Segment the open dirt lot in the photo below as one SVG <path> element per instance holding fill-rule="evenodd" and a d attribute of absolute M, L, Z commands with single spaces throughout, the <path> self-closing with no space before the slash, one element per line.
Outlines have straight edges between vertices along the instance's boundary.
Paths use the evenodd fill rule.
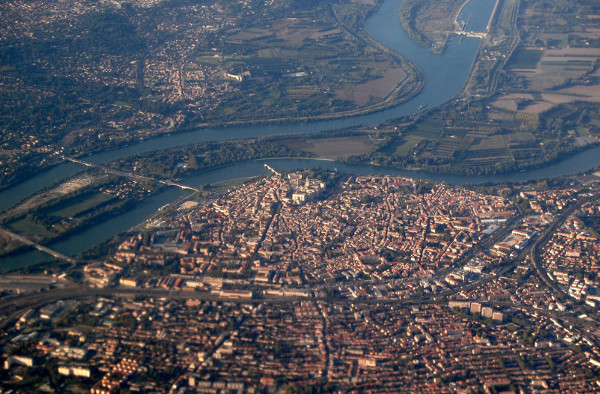
<path fill-rule="evenodd" d="M 500 97 L 492 102 L 491 106 L 502 110 L 526 112 L 533 114 L 539 114 L 557 105 L 570 102 L 579 101 L 600 102 L 600 86 L 583 80 L 582 76 L 591 71 L 593 63 L 600 59 L 600 49 L 594 48 L 568 48 L 559 50 L 546 50 L 534 69 L 512 69 L 514 73 L 523 77 L 527 80 L 529 88 L 533 91 L 542 92 L 536 98 L 531 94 L 508 94 Z M 568 79 L 575 80 L 580 79 L 580 84 L 550 91 L 548 89 L 564 84 Z M 518 109 L 518 103 L 520 99 L 532 100 L 525 106 Z M 591 76 L 600 77 L 600 70 L 595 70 Z M 491 115 L 489 119 L 495 119 Z"/>
<path fill-rule="evenodd" d="M 273 26 L 273 31 L 278 39 L 284 40 L 287 45 L 297 46 L 302 44 L 305 38 L 317 40 L 328 35 L 337 34 L 341 32 L 340 28 L 334 28 L 323 30 L 323 26 L 315 25 L 314 27 L 310 26 L 310 22 L 302 19 L 296 20 L 288 20 L 282 23 Z"/>
<path fill-rule="evenodd" d="M 528 85 L 530 89 L 537 91 L 542 91 L 562 84 L 569 79 L 576 79 L 580 77 L 591 70 L 594 62 L 600 57 L 600 49 L 594 48 L 567 48 L 558 50 L 546 50 L 538 63 L 534 72 L 519 71 L 516 73 L 528 79 Z"/>

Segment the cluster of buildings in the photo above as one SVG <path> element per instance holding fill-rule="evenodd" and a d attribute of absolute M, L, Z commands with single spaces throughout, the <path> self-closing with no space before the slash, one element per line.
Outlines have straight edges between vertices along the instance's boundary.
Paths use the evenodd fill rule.
<path fill-rule="evenodd" d="M 494 244 L 492 251 L 494 255 L 502 257 L 515 257 L 517 254 L 531 243 L 537 235 L 537 231 L 528 231 L 517 229 L 513 229 L 509 236 L 508 236 L 501 242 Z"/>
<path fill-rule="evenodd" d="M 531 210 L 537 214 L 542 215 L 542 219 L 554 212 L 559 212 L 571 203 L 577 200 L 578 194 L 577 189 L 570 187 L 565 188 L 560 188 L 545 190 L 524 190 L 519 192 L 519 196 L 523 199 L 526 200 Z"/>
<path fill-rule="evenodd" d="M 499 309 L 481 303 L 453 301 L 449 303 L 415 305 L 396 303 L 345 303 L 308 300 L 282 303 L 249 303 L 156 299 L 148 297 L 142 300 L 119 298 L 92 298 L 76 302 L 51 319 L 52 326 L 41 326 L 33 322 L 4 330 L 0 339 L 4 352 L 4 370 L 0 373 L 5 383 L 26 375 L 33 376 L 27 386 L 32 390 L 40 390 L 50 384 L 38 370 L 54 368 L 61 390 L 89 390 L 93 393 L 111 393 L 127 390 L 134 392 L 253 392 L 320 387 L 324 390 L 355 391 L 476 391 L 485 386 L 491 391 L 549 389 L 558 391 L 590 392 L 598 385 L 598 348 L 578 340 L 578 330 L 543 316 L 512 308 Z M 22 334 L 28 338 L 15 344 L 10 340 Z M 477 318 L 489 315 L 493 323 Z M 64 348 L 80 350 L 71 352 L 57 351 Z"/>
<path fill-rule="evenodd" d="M 486 235 L 482 232 L 489 226 L 483 221 L 490 218 L 506 219 L 515 213 L 509 202 L 501 197 L 489 196 L 440 184 L 419 185 L 412 179 L 388 177 L 350 177 L 335 179 L 335 173 L 324 180 L 306 179 L 298 172 L 285 177 L 273 176 L 259 180 L 236 190 L 206 206 L 191 209 L 161 229 L 153 230 L 149 236 L 140 234 L 124 241 L 112 257 L 120 265 L 142 267 L 177 262 L 178 274 L 196 277 L 201 276 L 248 280 L 253 283 L 277 286 L 292 285 L 311 285 L 345 279 L 368 278 L 383 280 L 430 276 L 439 269 L 450 266 L 471 251 Z"/>
<path fill-rule="evenodd" d="M 585 203 L 568 218 L 563 225 L 554 232 L 541 251 L 540 259 L 543 267 L 550 279 L 554 281 L 571 297 L 577 301 L 583 301 L 591 307 L 596 307 L 600 301 L 598 276 L 600 255 L 600 240 L 594 226 L 593 220 L 600 212 L 600 206 L 597 202 L 591 201 Z M 502 240 L 494 244 L 489 253 L 482 253 L 478 256 L 488 256 L 487 264 L 495 265 L 510 258 L 515 258 L 518 253 L 535 241 L 538 234 L 543 231 L 551 220 L 584 193 L 571 188 L 545 191 L 521 191 L 518 196 L 526 200 L 531 210 L 527 215 L 523 216 L 514 224 L 514 230 Z M 459 293 L 462 298 L 474 298 L 501 299 L 549 310 L 563 311 L 569 308 L 566 302 L 557 298 L 541 284 L 536 276 L 531 276 L 531 263 L 528 255 L 518 256 L 520 262 L 511 277 L 501 277 L 469 291 Z M 528 277 L 525 282 L 517 281 L 523 277 Z"/>
<path fill-rule="evenodd" d="M 218 64 L 223 56 L 213 53 L 217 61 L 212 66 L 198 60 L 197 54 L 208 45 L 206 38 L 217 31 L 232 28 L 245 13 L 238 14 L 220 6 L 218 2 L 211 5 L 192 4 L 165 10 L 171 13 L 171 21 L 176 20 L 176 23 L 160 23 L 154 33 L 162 39 L 152 40 L 147 52 L 143 58 L 135 58 L 136 52 L 130 54 L 131 58 L 123 57 L 124 54 L 103 56 L 93 68 L 82 57 L 71 63 L 72 70 L 62 70 L 76 79 L 86 83 L 101 83 L 105 85 L 138 88 L 140 83 L 156 92 L 163 100 L 172 101 L 185 99 L 195 99 L 194 106 L 199 106 L 205 101 L 231 89 L 228 82 L 222 78 L 218 81 L 211 77 L 220 71 Z M 36 7 L 17 2 L 10 2 L 3 6 L 4 10 L 11 18 L 12 23 L 5 25 L 2 32 L 4 37 L 18 37 L 27 36 L 34 37 L 36 33 L 47 30 L 57 23 L 66 23 L 74 30 L 78 28 L 76 21 L 87 14 L 102 12 L 118 11 L 125 2 L 130 6 L 139 7 L 141 15 L 161 0 L 151 0 L 98 3 L 86 0 L 79 0 L 74 2 L 66 3 L 43 2 Z"/>
<path fill-rule="evenodd" d="M 207 205 L 188 204 L 162 227 L 124 239 L 109 260 L 88 265 L 83 272 L 89 284 L 121 287 L 104 291 L 108 296 L 57 302 L 29 309 L 0 335 L 4 366 L 0 376 L 4 384 L 13 384 L 27 375 L 29 388 L 36 389 L 87 390 L 97 393 L 132 392 L 229 392 L 296 391 L 311 388 L 326 391 L 522 391 L 592 392 L 600 385 L 600 352 L 596 320 L 585 314 L 596 303 L 598 245 L 588 226 L 600 209 L 595 202 L 585 204 L 558 229 L 541 251 L 544 268 L 573 299 L 566 300 L 554 295 L 538 278 L 525 252 L 512 258 L 486 238 L 494 235 L 502 222 L 509 220 L 511 231 L 497 241 L 521 252 L 557 215 L 579 196 L 575 193 L 557 191 L 526 196 L 544 208 L 511 219 L 515 213 L 507 199 L 436 184 L 395 177 L 350 177 L 324 173 L 318 181 L 297 173 L 260 179 L 237 189 Z M 50 383 L 38 371 L 56 370 L 56 382 Z M 463 264 L 452 265 L 468 252 L 473 252 Z M 306 192 L 304 200 L 292 197 Z M 515 267 L 501 272 L 498 267 Z"/>
<path fill-rule="evenodd" d="M 478 302 L 456 301 L 449 301 L 448 306 L 452 308 L 462 309 L 470 311 L 471 314 L 479 314 L 484 318 L 491 319 L 494 321 L 502 322 L 504 318 L 504 314 L 502 312 L 498 311 L 491 307 L 487 306 L 482 306 L 482 304 Z"/>
<path fill-rule="evenodd" d="M 600 271 L 600 240 L 595 229 L 586 226 L 585 221 L 589 218 L 596 218 L 600 213 L 600 204 L 594 201 L 586 203 L 565 222 L 562 227 L 555 232 L 549 241 L 544 247 L 542 253 L 542 263 L 550 278 L 556 280 L 570 296 L 577 300 L 583 300 L 591 306 L 596 307 L 600 301 L 600 279 L 597 275 Z"/>
<path fill-rule="evenodd" d="M 49 84 L 23 82 L 21 78 L 2 73 L 2 85 L 15 94 L 14 100 L 26 100 L 50 106 L 55 97 L 66 93 L 81 96 L 81 92 L 101 86 L 123 92 L 124 103 L 113 103 L 112 98 L 105 102 L 80 96 L 73 105 L 73 118 L 86 117 L 92 119 L 77 123 L 76 130 L 62 143 L 71 143 L 74 147 L 72 153 L 79 153 L 82 146 L 89 150 L 91 140 L 96 146 L 113 145 L 122 140 L 141 139 L 163 132 L 185 122 L 187 113 L 205 115 L 218 106 L 238 89 L 241 73 L 226 75 L 226 69 L 233 63 L 223 64 L 222 44 L 217 37 L 253 13 L 245 2 L 216 2 L 204 4 L 184 4 L 160 6 L 161 0 L 98 2 L 87 0 L 76 0 L 68 3 L 41 1 L 33 5 L 17 1 L 10 1 L 0 5 L 0 11 L 6 23 L 0 26 L 0 34 L 5 44 L 29 53 L 31 63 L 50 75 L 56 74 L 69 81 L 68 92 Z M 27 122 L 13 128 L 2 142 L 3 148 L 42 153 L 52 138 L 74 120 L 70 117 L 55 116 L 48 122 L 42 118 L 32 129 L 44 129 L 44 133 L 34 135 Z M 60 56 L 50 55 L 41 49 L 30 52 L 21 42 L 53 45 Z M 141 93 L 141 106 L 133 110 L 127 102 L 134 91 Z M 101 97 L 107 92 L 99 90 L 97 94 Z M 13 157 L 2 160 L 12 163 Z M 115 34 L 114 39 L 107 34 Z M 23 153 L 18 159 L 23 160 Z"/>

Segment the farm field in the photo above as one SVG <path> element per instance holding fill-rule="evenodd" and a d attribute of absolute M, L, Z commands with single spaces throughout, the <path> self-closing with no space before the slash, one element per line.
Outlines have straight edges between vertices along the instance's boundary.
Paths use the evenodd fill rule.
<path fill-rule="evenodd" d="M 368 134 L 359 136 L 332 138 L 308 139 L 297 141 L 290 141 L 286 143 L 290 148 L 311 153 L 319 158 L 328 159 L 338 159 L 350 156 L 366 154 L 371 152 L 375 147 L 373 140 Z"/>
<path fill-rule="evenodd" d="M 399 144 L 395 148 L 395 154 L 399 156 L 407 156 L 411 151 L 423 138 L 419 137 L 415 135 L 407 135 L 401 139 Z"/>
<path fill-rule="evenodd" d="M 350 101 L 359 106 L 363 106 L 369 103 L 375 99 L 383 99 L 388 95 L 406 78 L 406 74 L 402 69 L 389 64 L 382 64 L 374 63 L 374 69 L 383 74 L 381 77 L 355 85 L 350 84 L 346 87 L 342 89 L 335 89 L 335 96 L 343 100 Z"/>
<path fill-rule="evenodd" d="M 600 73 L 596 65 L 600 59 L 600 48 L 569 48 L 541 50 L 543 49 L 519 48 L 511 58 L 508 64 L 508 69 L 521 78 L 532 93 L 513 93 L 505 94 L 495 98 L 490 104 L 499 109 L 511 111 L 522 111 L 527 113 L 539 115 L 557 105 L 579 101 L 600 102 Z"/>
<path fill-rule="evenodd" d="M 226 45 L 211 56 L 205 54 L 202 58 L 206 65 L 215 67 L 209 78 L 216 82 L 225 79 L 232 81 L 228 98 L 206 115 L 208 121 L 237 122 L 248 120 L 272 119 L 311 118 L 322 116 L 341 117 L 345 112 L 355 114 L 384 108 L 411 96 L 420 88 L 414 72 L 408 71 L 407 66 L 398 56 L 392 56 L 371 45 L 367 45 L 360 33 L 349 34 L 345 28 L 362 18 L 371 5 L 371 1 L 357 1 L 342 7 L 328 7 L 322 6 L 295 12 L 293 17 L 276 15 L 267 24 L 257 21 L 244 26 L 225 30 L 223 40 Z M 194 67 L 190 67 L 188 72 L 183 72 L 183 85 L 191 85 L 186 82 L 192 78 Z"/>

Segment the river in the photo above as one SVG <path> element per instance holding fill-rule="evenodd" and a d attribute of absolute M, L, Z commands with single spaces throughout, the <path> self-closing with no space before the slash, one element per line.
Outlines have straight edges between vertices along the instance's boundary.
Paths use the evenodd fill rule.
<path fill-rule="evenodd" d="M 309 122 L 301 122 L 282 125 L 262 125 L 221 128 L 208 128 L 167 135 L 150 139 L 86 157 L 86 161 L 101 164 L 126 156 L 179 146 L 208 141 L 218 141 L 297 133 L 309 133 L 362 125 L 377 125 L 387 120 L 418 112 L 422 104 L 431 107 L 447 101 L 458 94 L 466 82 L 480 42 L 479 38 L 464 38 L 460 43 L 458 38 L 452 38 L 444 55 L 435 55 L 429 50 L 418 45 L 405 33 L 400 24 L 398 14 L 401 0 L 384 0 L 379 9 L 367 19 L 365 28 L 375 39 L 409 59 L 420 68 L 425 80 L 424 88 L 415 98 L 397 106 L 370 114 L 346 118 Z M 65 163 L 57 166 L 7 190 L 0 192 L 0 210 L 5 210 L 49 183 L 74 174 L 79 168 L 71 163 Z M 463 8 L 461 20 L 472 13 L 470 7 L 471 3 L 488 4 L 488 11 L 484 13 L 480 10 L 471 17 L 470 24 L 486 24 L 492 11 L 493 0 L 473 0 Z"/>
<path fill-rule="evenodd" d="M 378 41 L 406 57 L 419 67 L 425 79 L 424 88 L 416 97 L 398 106 L 370 114 L 340 119 L 286 124 L 202 129 L 159 137 L 89 156 L 84 160 L 99 164 L 134 154 L 207 141 L 217 141 L 296 133 L 309 133 L 361 125 L 376 125 L 388 120 L 417 112 L 421 106 L 433 107 L 456 97 L 465 84 L 480 43 L 478 38 L 451 39 L 443 55 L 437 55 L 413 42 L 404 31 L 399 23 L 398 14 L 401 0 L 385 0 L 379 9 L 366 20 L 366 30 Z M 490 181 L 513 180 L 517 181 L 576 173 L 600 164 L 600 147 L 577 154 L 556 164 L 524 172 L 485 177 L 433 174 L 422 171 L 411 171 L 367 165 L 356 165 L 310 159 L 274 159 L 267 162 L 275 168 L 285 170 L 318 166 L 360 174 L 389 174 L 431 179 L 457 185 Z M 116 234 L 125 231 L 153 213 L 161 206 L 183 195 L 181 190 L 170 188 L 136 206 L 133 210 L 108 220 L 48 246 L 65 254 L 73 255 L 109 239 Z M 0 210 L 5 210 L 44 187 L 76 173 L 81 167 L 72 163 L 63 163 L 5 191 L 0 192 Z M 182 181 L 193 186 L 211 184 L 234 178 L 267 175 L 263 160 L 235 164 L 201 174 Z M 494 0 L 471 0 L 463 9 L 458 19 L 465 20 L 471 15 L 468 31 L 484 31 L 494 5 Z M 36 251 L 31 251 L 0 259 L 0 272 L 49 260 L 48 256 Z"/>

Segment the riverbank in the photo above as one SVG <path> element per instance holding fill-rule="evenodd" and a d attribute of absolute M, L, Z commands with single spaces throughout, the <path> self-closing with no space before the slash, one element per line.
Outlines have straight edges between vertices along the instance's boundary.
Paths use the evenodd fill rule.
<path fill-rule="evenodd" d="M 420 1 L 408 0 L 401 5 L 398 15 L 400 21 L 403 28 L 411 38 L 425 48 L 438 55 L 443 54 L 450 38 L 460 26 L 457 19 L 461 13 L 463 8 L 471 0 Z"/>
<path fill-rule="evenodd" d="M 512 182 L 520 182 L 536 179 L 545 179 L 577 173 L 584 169 L 600 166 L 600 145 L 591 151 L 580 152 L 580 156 L 572 157 L 556 165 L 530 171 L 513 173 L 509 175 L 471 176 L 458 176 L 443 174 L 433 174 L 422 171 L 412 171 L 373 165 L 354 165 L 340 162 L 318 160 L 306 158 L 300 159 L 269 159 L 269 165 L 280 171 L 292 170 L 319 166 L 328 170 L 338 169 L 339 171 L 361 175 L 381 175 L 402 176 L 414 178 L 425 178 L 458 186 L 469 184 Z M 132 211 L 125 212 L 120 217 L 113 217 L 106 221 L 48 246 L 65 254 L 74 255 L 103 242 L 133 226 L 144 221 L 159 208 L 180 198 L 183 192 L 175 188 L 168 188 L 159 195 L 147 199 L 134 207 Z M 205 172 L 201 175 L 186 178 L 185 182 L 193 186 L 215 184 L 235 179 L 269 175 L 262 160 L 242 162 Z M 49 259 L 38 251 L 30 251 L 24 253 L 12 255 L 8 258 L 0 258 L 0 267 L 21 267 L 48 260 Z"/>
<path fill-rule="evenodd" d="M 419 48 L 404 34 L 389 35 L 392 30 L 399 29 L 398 33 L 403 33 L 397 18 L 399 4 L 383 1 L 378 4 L 377 10 L 364 23 L 363 31 L 365 36 L 373 44 L 377 44 L 378 48 L 399 59 L 403 66 L 427 71 L 413 88 L 420 91 L 413 99 L 404 101 L 399 105 L 379 109 L 373 113 L 335 119 L 313 120 L 302 119 L 283 125 L 274 124 L 252 125 L 241 126 L 240 122 L 229 123 L 223 128 L 211 128 L 209 124 L 198 124 L 203 128 L 197 129 L 191 125 L 187 125 L 174 131 L 170 130 L 162 135 L 151 138 L 130 140 L 103 147 L 102 152 L 97 151 L 90 156 L 86 156 L 86 160 L 97 163 L 103 163 L 128 155 L 176 146 L 191 144 L 206 141 L 220 141 L 228 139 L 234 140 L 272 135 L 303 133 L 313 133 L 325 130 L 332 130 L 350 127 L 381 124 L 385 120 L 419 112 L 419 108 L 424 102 L 430 108 L 450 98 L 464 86 L 461 80 L 464 70 L 457 73 L 452 69 L 444 66 L 445 58 L 470 59 L 473 55 L 476 43 L 468 40 L 460 46 L 455 46 L 444 56 L 431 59 L 419 59 L 424 56 L 419 53 Z M 395 52 L 403 52 L 401 59 Z M 466 70 L 461 64 L 457 69 Z M 416 59 L 417 63 L 410 61 L 406 59 Z"/>
<path fill-rule="evenodd" d="M 205 128 L 179 132 L 142 141 L 86 157 L 86 161 L 94 163 L 106 163 L 129 156 L 209 141 L 246 140 L 267 137 L 300 134 L 306 135 L 327 134 L 331 130 L 338 130 L 379 125 L 388 120 L 420 113 L 426 105 L 430 110 L 454 97 L 462 90 L 480 43 L 477 39 L 465 38 L 459 46 L 457 40 L 452 40 L 444 56 L 435 56 L 412 41 L 401 29 L 397 15 L 399 3 L 384 0 L 377 11 L 364 22 L 364 31 L 381 45 L 392 51 L 399 52 L 423 73 L 423 87 L 416 96 L 400 105 L 366 115 L 330 120 L 308 122 L 300 121 L 283 125 L 233 126 L 222 128 Z M 149 198 L 137 205 L 130 211 L 92 227 L 50 246 L 62 253 L 73 255 L 101 242 L 144 220 L 159 208 L 181 196 L 182 191 L 169 187 L 163 193 Z M 406 171 L 393 168 L 364 165 L 351 165 L 339 162 L 308 159 L 269 159 L 269 164 L 279 171 L 317 166 L 360 174 L 387 174 L 426 178 L 456 184 L 488 181 L 490 177 L 457 176 L 432 174 L 421 171 Z M 268 174 L 263 161 L 237 163 L 187 178 L 185 182 L 195 187 L 236 178 Z M 11 261 L 26 264 L 35 261 L 24 255 L 17 260 L 17 256 Z M 48 178 L 36 177 L 41 188 Z"/>

